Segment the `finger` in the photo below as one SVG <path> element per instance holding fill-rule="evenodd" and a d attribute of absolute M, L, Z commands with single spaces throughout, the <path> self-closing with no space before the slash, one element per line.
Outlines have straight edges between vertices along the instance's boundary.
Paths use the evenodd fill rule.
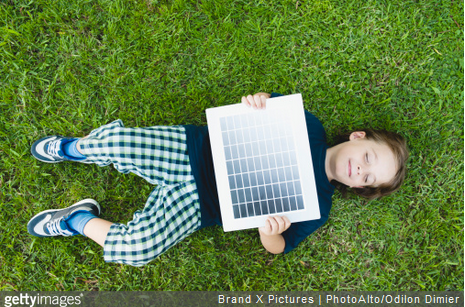
<path fill-rule="evenodd" d="M 241 100 L 243 104 L 247 105 L 249 108 L 251 106 L 250 103 L 245 96 L 242 96 Z"/>
<path fill-rule="evenodd" d="M 255 107 L 253 97 L 252 95 L 248 95 L 246 98 L 249 104 L 253 107 Z"/>
<path fill-rule="evenodd" d="M 281 216 L 277 216 L 275 219 L 277 223 L 278 227 L 278 229 L 279 233 L 280 233 L 285 230 L 285 221 Z"/>
<path fill-rule="evenodd" d="M 261 95 L 260 97 L 261 101 L 261 104 L 262 108 L 266 108 L 266 99 L 267 99 L 265 95 Z"/>
<path fill-rule="evenodd" d="M 285 221 L 285 229 L 283 230 L 287 230 L 291 225 L 291 222 L 287 216 L 283 216 L 283 220 Z"/>
<path fill-rule="evenodd" d="M 269 219 L 265 220 L 265 225 L 262 227 L 261 228 L 263 233 L 267 235 L 269 235 L 271 232 L 271 226 L 269 220 L 267 220 Z"/>
<path fill-rule="evenodd" d="M 278 223 L 274 217 L 269 217 L 269 221 L 271 228 L 271 234 L 276 234 L 278 232 L 279 228 Z"/>
<path fill-rule="evenodd" d="M 262 108 L 260 96 L 256 94 L 256 95 L 253 96 L 255 104 L 257 107 L 258 108 Z"/>
<path fill-rule="evenodd" d="M 266 220 L 266 228 L 268 232 L 271 232 L 272 228 L 272 226 L 269 220 Z"/>

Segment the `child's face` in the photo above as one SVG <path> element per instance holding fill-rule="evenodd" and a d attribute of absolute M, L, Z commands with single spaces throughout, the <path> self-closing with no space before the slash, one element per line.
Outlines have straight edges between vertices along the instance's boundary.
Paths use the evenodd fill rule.
<path fill-rule="evenodd" d="M 375 187 L 391 181 L 394 177 L 397 171 L 395 156 L 388 146 L 365 138 L 365 132 L 361 131 L 357 131 L 352 133 L 349 141 L 337 145 L 328 149 L 325 167 L 329 180 L 334 179 L 350 187 L 357 187 L 370 186 Z"/>

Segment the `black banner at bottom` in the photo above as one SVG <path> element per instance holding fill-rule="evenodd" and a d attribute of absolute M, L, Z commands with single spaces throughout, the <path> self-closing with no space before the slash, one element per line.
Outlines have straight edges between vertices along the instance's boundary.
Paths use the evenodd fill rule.
<path fill-rule="evenodd" d="M 197 292 L 0 292 L 0 306 L 11 307 L 15 306 L 42 307 L 54 306 L 65 307 L 126 307 L 199 306 L 339 306 L 464 306 L 464 292 L 457 291 L 431 292 L 384 292 L 380 291 L 342 292 L 222 292 L 202 292 Z"/>

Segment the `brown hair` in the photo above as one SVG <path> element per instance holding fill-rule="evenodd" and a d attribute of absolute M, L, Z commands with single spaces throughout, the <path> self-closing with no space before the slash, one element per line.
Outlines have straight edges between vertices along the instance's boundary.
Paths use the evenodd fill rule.
<path fill-rule="evenodd" d="M 405 139 L 400 135 L 396 133 L 382 130 L 365 129 L 366 137 L 367 140 L 372 140 L 378 143 L 382 143 L 388 146 L 395 156 L 398 169 L 393 179 L 388 183 L 375 187 L 368 186 L 360 188 L 352 188 L 352 191 L 356 194 L 368 199 L 373 199 L 388 195 L 399 189 L 404 180 L 406 172 L 406 164 L 409 154 Z M 333 179 L 331 182 L 345 197 L 349 187 Z M 349 140 L 350 134 L 343 134 L 337 138 L 335 145 Z"/>

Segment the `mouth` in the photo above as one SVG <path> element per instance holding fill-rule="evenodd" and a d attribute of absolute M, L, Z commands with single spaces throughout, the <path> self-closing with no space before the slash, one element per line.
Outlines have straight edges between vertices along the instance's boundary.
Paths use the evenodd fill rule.
<path fill-rule="evenodd" d="M 351 168 L 351 164 L 349 160 L 348 165 L 348 176 L 351 177 L 351 172 L 352 174 Z"/>

